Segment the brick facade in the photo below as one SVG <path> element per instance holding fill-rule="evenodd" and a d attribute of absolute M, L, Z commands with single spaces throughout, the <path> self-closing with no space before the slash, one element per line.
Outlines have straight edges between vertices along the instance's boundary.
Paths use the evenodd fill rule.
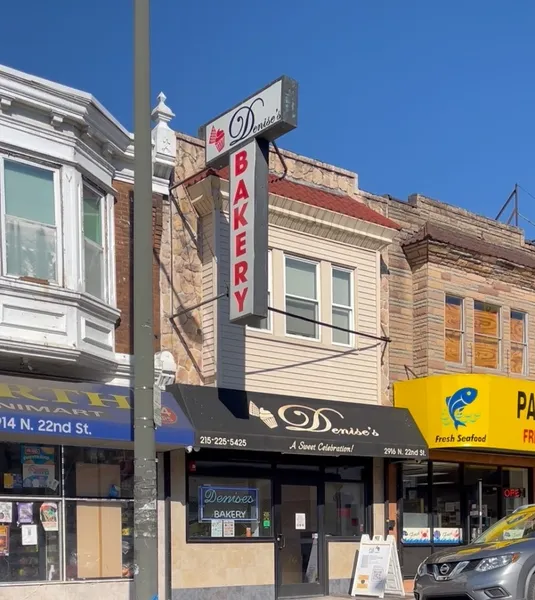
<path fill-rule="evenodd" d="M 523 232 L 519 229 L 419 195 L 413 195 L 405 202 L 392 198 L 363 194 L 365 201 L 372 207 L 400 224 L 403 228 L 396 240 L 383 254 L 383 292 L 388 291 L 388 311 L 382 306 L 382 321 L 384 330 L 391 338 L 383 374 L 390 383 L 418 376 L 437 374 L 470 372 L 508 375 L 510 371 L 510 308 L 528 314 L 528 327 L 535 322 L 535 247 L 524 240 Z M 501 358 L 499 370 L 474 366 L 472 349 L 474 336 L 473 307 L 474 299 L 501 306 Z M 465 298 L 465 333 L 466 347 L 464 364 L 446 363 L 444 359 L 444 299 L 446 293 Z M 535 342 L 528 329 L 528 367 L 524 376 L 514 373 L 515 377 L 535 378 Z"/>
<path fill-rule="evenodd" d="M 121 318 L 116 330 L 116 353 L 133 354 L 133 330 L 132 326 L 133 308 L 132 286 L 133 285 L 133 185 L 125 182 L 115 181 L 114 188 L 117 192 L 114 211 L 115 217 L 115 252 L 116 272 L 117 306 L 121 312 Z M 152 198 L 153 230 L 153 312 L 154 352 L 158 352 L 161 348 L 160 343 L 160 255 L 162 236 L 162 208 L 164 197 L 155 193 Z"/>

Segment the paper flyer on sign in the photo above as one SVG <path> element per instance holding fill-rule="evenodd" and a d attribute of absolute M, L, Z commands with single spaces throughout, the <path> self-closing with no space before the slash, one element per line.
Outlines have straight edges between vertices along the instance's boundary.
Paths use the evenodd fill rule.
<path fill-rule="evenodd" d="M 223 535 L 223 521 L 214 519 L 212 520 L 211 521 L 211 537 L 222 537 Z"/>
<path fill-rule="evenodd" d="M 57 503 L 51 502 L 44 502 L 40 508 L 40 520 L 44 530 L 47 531 L 58 531 L 58 507 Z"/>
<path fill-rule="evenodd" d="M 17 502 L 17 520 L 18 524 L 33 524 L 33 502 Z"/>
<path fill-rule="evenodd" d="M 34 546 L 38 544 L 37 529 L 37 525 L 33 524 L 34 525 L 23 525 L 21 528 L 22 546 Z"/>
<path fill-rule="evenodd" d="M 358 553 L 357 564 L 351 592 L 351 596 L 362 595 L 383 598 L 385 593 L 389 568 L 391 560 L 392 546 L 391 541 L 386 541 L 380 536 L 375 536 L 372 541 L 368 535 L 363 535 L 361 541 Z"/>
<path fill-rule="evenodd" d="M 235 524 L 234 520 L 225 520 L 224 519 L 223 524 L 224 537 L 234 537 L 235 535 Z"/>
<path fill-rule="evenodd" d="M 28 463 L 23 465 L 23 471 L 22 476 L 24 488 L 45 488 L 50 487 L 49 482 L 53 482 L 55 479 L 55 466 L 53 465 Z"/>
<path fill-rule="evenodd" d="M 11 502 L 0 502 L 0 523 L 11 523 L 13 518 L 12 511 L 13 506 Z"/>
<path fill-rule="evenodd" d="M 306 528 L 306 514 L 304 513 L 295 513 L 295 529 L 298 530 L 305 530 Z"/>
<path fill-rule="evenodd" d="M 0 556 L 9 556 L 9 536 L 10 530 L 8 526 L 2 525 L 0 528 Z"/>

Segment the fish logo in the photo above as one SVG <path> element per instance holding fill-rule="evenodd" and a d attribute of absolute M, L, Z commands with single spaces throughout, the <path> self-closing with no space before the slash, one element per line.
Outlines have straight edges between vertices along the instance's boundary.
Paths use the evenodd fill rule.
<path fill-rule="evenodd" d="M 461 426 L 466 427 L 467 422 L 474 422 L 478 419 L 480 415 L 468 415 L 464 413 L 464 409 L 475 401 L 478 395 L 478 391 L 474 388 L 465 387 L 458 390 L 453 394 L 445 399 L 447 411 L 447 417 L 453 424 L 456 430 Z"/>

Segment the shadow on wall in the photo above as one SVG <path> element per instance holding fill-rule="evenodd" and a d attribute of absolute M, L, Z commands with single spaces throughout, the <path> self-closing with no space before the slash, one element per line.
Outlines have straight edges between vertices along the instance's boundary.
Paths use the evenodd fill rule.
<path fill-rule="evenodd" d="M 160 257 L 156 257 L 161 273 L 165 277 L 170 295 L 168 312 L 163 311 L 162 318 L 169 321 L 170 328 L 180 343 L 180 353 L 174 353 L 180 367 L 181 355 L 185 355 L 185 364 L 190 365 L 201 383 L 203 383 L 201 355 L 202 341 L 202 319 L 200 310 L 188 310 L 202 300 L 202 233 L 198 225 L 199 220 L 187 194 L 180 196 L 178 190 L 169 196 L 169 240 L 170 248 L 168 262 L 162 261 Z M 186 383 L 195 383 L 192 381 L 182 381 Z"/>

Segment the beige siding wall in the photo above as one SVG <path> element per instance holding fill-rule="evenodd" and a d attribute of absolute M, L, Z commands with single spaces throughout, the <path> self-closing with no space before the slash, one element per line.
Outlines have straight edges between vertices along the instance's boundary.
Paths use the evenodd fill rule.
<path fill-rule="evenodd" d="M 216 280 L 214 276 L 216 266 L 215 262 L 213 216 L 212 212 L 202 218 L 202 295 L 203 299 L 208 299 L 217 295 Z M 209 383 L 210 379 L 215 377 L 216 370 L 215 320 L 216 316 L 216 302 L 212 302 L 202 307 L 202 332 L 203 338 L 202 353 L 203 375 L 205 379 L 205 383 Z"/>
<path fill-rule="evenodd" d="M 316 398 L 326 398 L 343 401 L 377 403 L 379 396 L 379 374 L 380 348 L 374 341 L 359 338 L 355 349 L 331 345 L 332 333 L 328 327 L 320 327 L 320 342 L 285 337 L 285 316 L 272 313 L 272 333 L 257 331 L 230 324 L 228 317 L 229 304 L 226 298 L 218 303 L 220 362 L 218 369 L 218 386 L 265 392 L 272 392 Z M 320 301 L 321 321 L 331 322 L 331 265 L 354 268 L 355 309 L 353 328 L 371 334 L 379 333 L 378 278 L 378 253 L 270 225 L 269 242 L 272 253 L 272 307 L 285 309 L 284 290 L 284 253 L 291 254 L 318 261 L 321 292 Z M 219 236 L 220 290 L 229 277 L 229 228 L 227 215 L 219 212 Z"/>

